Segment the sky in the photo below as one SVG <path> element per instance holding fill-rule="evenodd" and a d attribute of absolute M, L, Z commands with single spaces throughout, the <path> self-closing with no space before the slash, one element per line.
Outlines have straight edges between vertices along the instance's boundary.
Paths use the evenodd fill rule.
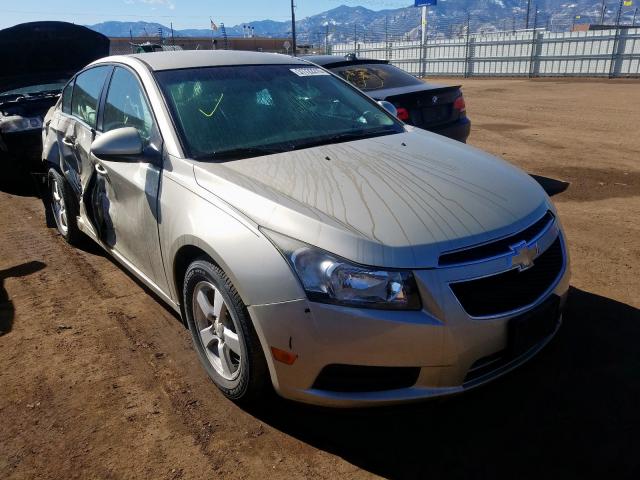
<path fill-rule="evenodd" d="M 168 26 L 171 21 L 175 29 L 196 28 L 209 28 L 209 16 L 216 22 L 231 26 L 256 20 L 270 19 L 280 21 L 290 19 L 290 0 L 273 0 L 267 1 L 247 0 L 106 0 L 0 0 L 0 29 L 24 22 L 43 20 L 59 20 L 88 25 L 110 20 L 158 22 Z M 403 7 L 413 3 L 412 0 L 296 0 L 296 18 L 304 18 L 331 9 L 343 4 L 351 6 L 361 5 L 374 10 Z"/>

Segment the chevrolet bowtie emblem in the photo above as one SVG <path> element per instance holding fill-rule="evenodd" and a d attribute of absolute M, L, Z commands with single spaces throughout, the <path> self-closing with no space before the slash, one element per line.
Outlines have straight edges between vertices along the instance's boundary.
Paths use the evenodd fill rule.
<path fill-rule="evenodd" d="M 534 260 L 537 256 L 539 252 L 538 245 L 536 244 L 528 246 L 524 241 L 514 245 L 510 246 L 510 248 L 513 252 L 512 261 L 512 266 L 517 266 L 521 272 L 530 268 L 534 265 Z"/>

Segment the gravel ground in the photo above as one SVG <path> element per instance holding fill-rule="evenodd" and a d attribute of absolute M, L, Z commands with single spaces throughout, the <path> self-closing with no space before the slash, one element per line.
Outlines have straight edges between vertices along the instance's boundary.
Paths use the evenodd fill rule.
<path fill-rule="evenodd" d="M 0 478 L 50 479 L 93 478 L 325 478 L 406 477 L 479 478 L 506 476 L 518 478 L 606 476 L 610 478 L 640 478 L 640 409 L 640 276 L 640 83 L 631 81 L 523 80 L 449 80 L 463 85 L 473 127 L 469 142 L 544 178 L 560 192 L 554 198 L 566 228 L 573 264 L 573 286 L 563 327 L 554 341 L 532 362 L 495 383 L 459 397 L 394 408 L 356 411 L 332 411 L 296 405 L 277 399 L 266 399 L 263 405 L 245 411 L 222 397 L 199 366 L 187 333 L 175 315 L 96 248 L 73 249 L 44 224 L 42 205 L 35 197 L 0 192 L 0 333 L 0 403 Z"/>

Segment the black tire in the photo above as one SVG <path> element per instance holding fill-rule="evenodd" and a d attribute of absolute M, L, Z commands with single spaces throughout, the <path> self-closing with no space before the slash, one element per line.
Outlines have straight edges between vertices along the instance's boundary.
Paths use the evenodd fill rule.
<path fill-rule="evenodd" d="M 79 245 L 84 239 L 84 235 L 79 229 L 77 223 L 77 218 L 79 214 L 77 202 L 67 181 L 59 172 L 52 168 L 48 171 L 48 184 L 49 188 L 48 195 L 49 205 L 55 221 L 56 227 L 61 236 L 69 243 L 73 245 Z M 60 205 L 61 201 L 66 211 L 66 226 L 62 221 L 57 211 Z M 59 202 L 55 196 L 59 197 Z"/>
<path fill-rule="evenodd" d="M 271 386 L 270 376 L 263 351 L 248 312 L 237 291 L 229 279 L 221 269 L 206 259 L 202 259 L 192 262 L 186 271 L 183 292 L 183 304 L 188 327 L 191 333 L 195 349 L 203 366 L 214 383 L 226 397 L 236 402 L 248 404 L 253 403 L 262 398 L 269 393 Z M 239 341 L 241 354 L 236 378 L 230 380 L 222 376 L 213 365 L 205 349 L 196 321 L 194 306 L 196 302 L 196 288 L 207 282 L 215 287 L 222 296 L 226 309 L 227 321 L 232 320 Z M 198 320 L 202 321 L 201 312 Z"/>

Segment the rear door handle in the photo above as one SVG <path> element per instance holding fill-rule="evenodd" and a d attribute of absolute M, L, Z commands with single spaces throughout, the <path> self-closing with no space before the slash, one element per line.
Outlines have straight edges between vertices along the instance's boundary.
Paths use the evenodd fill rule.
<path fill-rule="evenodd" d="M 107 171 L 101 164 L 97 163 L 95 165 L 95 169 L 97 173 L 104 175 L 107 175 L 108 172 Z"/>
<path fill-rule="evenodd" d="M 64 144 L 70 147 L 75 147 L 76 145 L 75 139 L 73 138 L 67 137 L 63 137 L 62 141 L 63 143 Z"/>

